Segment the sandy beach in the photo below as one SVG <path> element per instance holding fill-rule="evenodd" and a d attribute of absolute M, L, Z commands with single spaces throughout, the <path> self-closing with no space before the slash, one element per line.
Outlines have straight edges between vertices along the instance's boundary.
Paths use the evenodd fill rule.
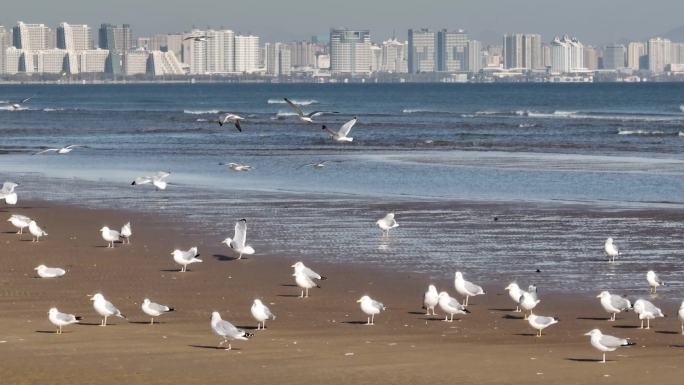
<path fill-rule="evenodd" d="M 471 299 L 470 313 L 449 324 L 437 317 L 426 317 L 421 307 L 422 295 L 429 282 L 454 294 L 451 271 L 438 281 L 431 281 L 425 275 L 354 265 L 303 261 L 329 278 L 306 299 L 300 299 L 290 265 L 300 259 L 297 255 L 251 256 L 239 262 L 219 238 L 199 235 L 204 229 L 186 229 L 182 220 L 118 211 L 97 210 L 40 202 L 20 202 L 19 207 L 3 208 L 2 215 L 21 214 L 37 219 L 49 235 L 38 243 L 30 243 L 30 235 L 19 236 L 7 221 L 0 230 L 3 248 L 0 275 L 0 383 L 4 384 L 205 384 L 209 383 L 270 384 L 326 383 L 331 384 L 520 384 L 633 384 L 640 383 L 681 384 L 683 376 L 684 336 L 680 336 L 674 298 L 655 300 L 669 317 L 652 322 L 652 330 L 640 330 L 634 313 L 623 313 L 611 324 L 594 295 L 544 294 L 536 313 L 560 317 L 560 323 L 547 329 L 538 339 L 520 313 L 514 313 L 502 282 L 482 282 L 488 295 Z M 232 352 L 217 348 L 219 340 L 210 332 L 210 312 L 219 311 L 224 318 L 243 328 L 257 328 L 248 310 L 254 298 L 261 298 L 278 317 L 263 331 L 257 331 L 251 340 L 234 342 Z M 583 333 L 598 327 L 605 333 L 630 338 L 637 345 L 608 354 L 609 363 L 599 364 L 600 353 L 592 348 Z M 91 306 L 88 295 L 101 292 L 127 315 L 128 320 L 112 318 L 108 327 L 99 327 L 100 319 Z M 108 249 L 97 231 L 104 225 L 119 227 L 130 219 L 134 233 L 131 244 Z M 376 326 L 364 326 L 366 319 L 355 301 L 364 293 L 384 302 L 388 310 L 376 318 Z M 51 306 L 83 317 L 82 323 L 65 328 L 65 333 L 58 336 L 46 316 Z M 175 248 L 185 249 L 197 245 L 204 263 L 190 265 L 190 272 L 181 273 L 169 254 Z M 153 327 L 139 308 L 144 297 L 173 306 L 177 311 L 162 316 Z M 67 268 L 67 276 L 57 279 L 37 279 L 33 268 L 40 264 Z"/>

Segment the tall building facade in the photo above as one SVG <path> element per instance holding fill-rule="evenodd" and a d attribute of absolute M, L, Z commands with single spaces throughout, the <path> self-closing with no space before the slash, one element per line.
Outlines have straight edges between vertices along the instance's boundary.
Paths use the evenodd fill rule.
<path fill-rule="evenodd" d="M 647 56 L 646 44 L 642 42 L 630 42 L 627 47 L 627 68 L 637 71 L 635 70 L 645 69 L 644 65 L 643 67 L 644 60 Z"/>
<path fill-rule="evenodd" d="M 503 40 L 504 54 L 504 64 L 505 68 L 521 68 L 531 70 L 536 70 L 545 68 L 544 63 L 544 54 L 542 48 L 542 37 L 538 34 L 528 34 L 514 33 L 504 35 Z"/>
<path fill-rule="evenodd" d="M 475 40 L 471 40 L 467 43 L 465 59 L 466 65 L 465 70 L 472 73 L 476 73 L 480 71 L 482 67 L 482 46 L 480 42 Z"/>
<path fill-rule="evenodd" d="M 115 75 L 119 75 L 123 74 L 123 56 L 133 48 L 133 40 L 130 26 L 126 24 L 119 26 L 111 24 L 102 24 L 99 30 L 98 37 L 99 48 L 109 51 L 109 56 L 107 60 L 106 71 Z"/>
<path fill-rule="evenodd" d="M 371 73 L 371 39 L 369 30 L 352 30 L 344 28 L 342 29 L 330 29 L 330 69 L 332 74 L 365 75 Z"/>
<path fill-rule="evenodd" d="M 29 24 L 19 21 L 13 29 L 13 46 L 22 50 L 32 51 L 45 50 L 51 48 L 50 40 L 51 32 L 49 28 L 43 24 Z"/>
<path fill-rule="evenodd" d="M 409 29 L 408 34 L 408 62 L 409 72 L 412 73 L 433 72 L 437 69 L 436 60 L 436 36 L 435 32 L 425 29 L 416 30 L 412 29 Z"/>
<path fill-rule="evenodd" d="M 437 32 L 437 44 L 436 49 L 437 71 L 450 72 L 465 71 L 466 67 L 466 62 L 465 53 L 468 41 L 468 35 L 464 30 L 452 31 L 448 31 L 445 29 Z"/>
<path fill-rule="evenodd" d="M 6 51 L 10 46 L 10 31 L 3 26 L 0 26 L 0 75 L 6 73 L 6 64 L 5 66 Z"/>
<path fill-rule="evenodd" d="M 603 69 L 609 69 L 616 70 L 625 68 L 625 56 L 626 50 L 624 45 L 618 44 L 613 44 L 605 47 L 603 54 Z"/>
<path fill-rule="evenodd" d="M 648 40 L 647 52 L 648 54 L 648 70 L 654 73 L 661 73 L 665 71 L 665 67 L 671 62 L 671 41 L 668 39 L 657 37 Z"/>
<path fill-rule="evenodd" d="M 57 27 L 56 44 L 57 48 L 72 51 L 77 51 L 93 49 L 92 31 L 88 25 L 73 25 L 63 22 Z"/>
<path fill-rule="evenodd" d="M 555 73 L 567 73 L 581 71 L 587 69 L 584 65 L 584 45 L 575 38 L 571 39 L 567 35 L 561 38 L 557 37 L 551 43 L 552 64 L 551 67 L 551 71 Z"/>
<path fill-rule="evenodd" d="M 266 74 L 274 76 L 290 76 L 292 67 L 291 54 L 291 49 L 289 45 L 281 43 L 267 43 L 265 46 L 265 60 Z"/>
<path fill-rule="evenodd" d="M 408 71 L 407 55 L 408 51 L 408 42 L 402 43 L 395 39 L 392 39 L 382 42 L 382 54 L 381 71 L 393 73 L 407 73 Z"/>
<path fill-rule="evenodd" d="M 234 71 L 242 73 L 253 73 L 259 71 L 259 66 L 260 40 L 258 36 L 250 35 L 239 35 L 235 37 L 235 51 L 234 55 L 235 59 L 235 64 Z"/>
<path fill-rule="evenodd" d="M 235 33 L 231 30 L 210 30 L 205 32 L 207 36 L 207 40 L 203 41 L 206 45 L 205 53 L 206 51 L 206 72 L 214 74 L 222 74 L 235 72 Z"/>
<path fill-rule="evenodd" d="M 319 51 L 319 47 L 315 44 L 311 42 L 307 41 L 298 41 L 290 44 L 291 62 L 293 67 L 315 67 L 316 63 L 316 55 Z"/>

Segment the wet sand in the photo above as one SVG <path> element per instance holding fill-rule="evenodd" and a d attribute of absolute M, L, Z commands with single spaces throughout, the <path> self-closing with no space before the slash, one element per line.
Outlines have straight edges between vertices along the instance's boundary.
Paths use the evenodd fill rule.
<path fill-rule="evenodd" d="M 450 272 L 440 280 L 430 282 L 426 275 L 344 264 L 325 264 L 310 260 L 303 261 L 329 278 L 306 299 L 300 299 L 289 266 L 300 258 L 294 253 L 277 256 L 255 255 L 239 262 L 214 236 L 197 236 L 204 228 L 185 229 L 181 220 L 115 211 L 93 210 L 35 202 L 3 210 L 3 218 L 15 213 L 34 217 L 50 235 L 35 245 L 27 234 L 20 240 L 8 222 L 0 226 L 0 240 L 3 246 L 0 264 L 0 374 L 1 384 L 196 384 L 219 383 L 254 384 L 413 384 L 417 383 L 444 384 L 635 384 L 640 383 L 681 384 L 684 377 L 684 337 L 679 334 L 675 298 L 657 298 L 669 317 L 655 321 L 651 330 L 636 329 L 638 321 L 633 313 L 620 314 L 616 323 L 610 323 L 594 295 L 543 294 L 537 314 L 558 316 L 562 321 L 546 330 L 543 338 L 535 338 L 533 329 L 515 313 L 501 283 L 483 283 L 488 295 L 471 299 L 471 313 L 450 324 L 425 315 L 421 308 L 422 294 L 429 282 L 454 293 Z M 217 348 L 219 340 L 209 330 L 210 311 L 219 311 L 225 319 L 248 329 L 257 326 L 249 311 L 253 299 L 260 297 L 278 317 L 249 341 L 235 341 L 232 352 Z M 608 334 L 631 338 L 638 345 L 608 354 L 608 364 L 597 363 L 600 355 L 582 334 L 596 326 Z M 114 318 L 108 327 L 101 327 L 87 295 L 101 292 L 127 315 L 128 320 Z M 131 219 L 134 233 L 131 244 L 108 250 L 97 232 L 104 225 L 118 227 Z M 56 335 L 45 313 L 52 306 L 84 317 L 81 325 L 66 327 L 63 335 Z M 170 255 L 172 248 L 187 248 L 198 245 L 203 263 L 191 265 L 189 272 L 180 274 Z M 376 326 L 364 326 L 366 318 L 355 302 L 363 293 L 385 302 L 388 311 L 376 317 Z M 176 311 L 160 317 L 160 324 L 148 325 L 149 319 L 139 308 L 144 297 L 175 307 Z M 66 277 L 49 280 L 35 278 L 33 268 L 41 263 L 68 268 Z"/>

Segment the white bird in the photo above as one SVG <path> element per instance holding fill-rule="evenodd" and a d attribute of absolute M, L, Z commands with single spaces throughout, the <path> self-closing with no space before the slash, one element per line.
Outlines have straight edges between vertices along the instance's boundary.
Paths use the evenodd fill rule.
<path fill-rule="evenodd" d="M 297 114 L 299 120 L 305 123 L 313 123 L 313 118 L 321 115 L 328 114 L 336 114 L 339 112 L 329 111 L 313 111 L 307 114 L 304 113 L 300 106 L 295 103 L 287 98 L 284 98 L 284 100 Z"/>
<path fill-rule="evenodd" d="M 627 339 L 624 339 L 608 335 L 604 335 L 599 329 L 594 329 L 589 332 L 584 334 L 591 337 L 590 342 L 593 347 L 602 352 L 602 359 L 601 363 L 606 363 L 606 352 L 610 352 L 615 351 L 618 347 L 635 345 L 635 343 L 631 342 Z"/>
<path fill-rule="evenodd" d="M 241 121 L 245 119 L 244 118 L 238 115 L 230 113 L 226 113 L 219 115 L 218 120 L 219 125 L 222 126 L 227 123 L 229 123 L 234 124 L 234 125 L 239 132 L 242 132 L 241 127 Z"/>
<path fill-rule="evenodd" d="M 150 325 L 154 325 L 154 317 L 158 317 L 163 314 L 174 311 L 175 309 L 167 306 L 152 302 L 147 298 L 145 298 L 141 306 L 142 311 L 147 315 L 151 316 L 151 320 Z"/>
<path fill-rule="evenodd" d="M 257 330 L 265 329 L 265 321 L 269 319 L 275 320 L 277 318 L 266 305 L 264 305 L 260 299 L 255 299 L 251 307 L 251 313 L 254 318 L 258 323 Z"/>
<path fill-rule="evenodd" d="M 53 307 L 54 308 L 49 309 L 48 316 L 49 321 L 54 325 L 58 327 L 56 334 L 62 334 L 62 327 L 76 323 L 80 323 L 81 317 L 74 316 L 73 314 L 61 313 L 57 308 Z"/>
<path fill-rule="evenodd" d="M 0 200 L 5 200 L 5 203 L 9 205 L 16 205 L 18 200 L 18 196 L 15 190 L 19 185 L 13 182 L 8 181 L 4 182 L 0 191 Z"/>
<path fill-rule="evenodd" d="M 106 300 L 102 294 L 98 293 L 89 299 L 93 302 L 93 307 L 98 314 L 104 317 L 102 321 L 100 326 L 106 326 L 108 317 L 115 316 L 121 318 L 126 319 L 125 315 L 110 302 Z"/>
<path fill-rule="evenodd" d="M 303 262 L 299 261 L 292 265 L 295 274 L 299 273 L 303 273 L 307 276 L 312 279 L 321 280 L 325 280 L 328 278 L 324 276 L 323 276 L 316 272 L 306 266 Z"/>
<path fill-rule="evenodd" d="M 322 130 L 328 132 L 333 140 L 337 142 L 352 142 L 354 138 L 348 136 L 352 128 L 356 123 L 358 119 L 355 116 L 354 118 L 342 125 L 338 132 L 334 132 L 325 125 L 322 126 Z"/>
<path fill-rule="evenodd" d="M 530 326 L 538 331 L 537 337 L 542 337 L 542 330 L 554 324 L 558 323 L 558 318 L 543 316 L 539 316 L 531 313 L 527 319 Z"/>
<path fill-rule="evenodd" d="M 624 311 L 628 311 L 632 307 L 631 303 L 628 299 L 618 295 L 611 294 L 607 291 L 603 291 L 596 297 L 600 299 L 601 304 L 605 311 L 612 315 L 609 321 L 615 321 L 616 317 L 616 314 Z"/>
<path fill-rule="evenodd" d="M 456 290 L 461 296 L 465 296 L 464 306 L 468 307 L 468 301 L 470 296 L 485 295 L 483 288 L 470 282 L 465 280 L 462 273 L 457 271 L 455 275 L 454 285 Z"/>
<path fill-rule="evenodd" d="M 41 229 L 34 220 L 31 220 L 28 227 L 30 232 L 32 236 L 32 241 L 34 242 L 38 242 L 40 238 L 40 237 L 49 235 L 48 234 L 48 233 Z"/>
<path fill-rule="evenodd" d="M 429 285 L 428 290 L 424 294 L 423 302 L 423 306 L 426 310 L 426 314 L 427 316 L 431 315 L 429 311 L 432 311 L 432 315 L 436 315 L 435 311 L 435 307 L 439 304 L 439 293 L 434 285 Z"/>
<path fill-rule="evenodd" d="M 11 111 L 16 111 L 22 108 L 23 103 L 24 104 L 33 98 L 35 96 L 33 96 L 17 101 L 13 101 L 9 103 L 8 104 L 10 108 Z"/>
<path fill-rule="evenodd" d="M 650 286 L 650 292 L 654 295 L 657 291 L 657 287 L 666 285 L 665 284 L 660 278 L 659 278 L 655 272 L 651 270 L 652 271 L 648 271 L 646 277 L 648 282 Z"/>
<path fill-rule="evenodd" d="M 614 243 L 613 238 L 609 237 L 605 242 L 604 249 L 606 254 L 609 258 L 609 262 L 614 262 L 616 257 L 620 255 L 618 247 Z"/>
<path fill-rule="evenodd" d="M 232 171 L 241 172 L 246 172 L 251 170 L 253 168 L 249 165 L 248 165 L 240 163 L 233 163 L 235 162 L 225 163 L 222 162 L 218 164 L 224 166 L 228 166 Z"/>
<path fill-rule="evenodd" d="M 523 293 L 527 293 L 527 292 L 521 289 L 517 283 L 513 282 L 506 287 L 505 290 L 507 290 L 511 299 L 515 302 L 516 306 L 515 312 L 520 312 L 520 301 L 523 294 Z"/>
<path fill-rule="evenodd" d="M 371 298 L 367 295 L 363 295 L 356 303 L 360 303 L 361 310 L 368 316 L 367 325 L 374 325 L 374 316 L 385 310 L 385 306 L 382 303 Z"/>
<path fill-rule="evenodd" d="M 50 152 L 54 152 L 59 155 L 64 155 L 69 153 L 73 151 L 75 148 L 84 147 L 86 147 L 82 145 L 69 145 L 64 147 L 58 148 L 48 148 L 38 152 L 33 155 L 37 155 L 44 154 Z"/>
<path fill-rule="evenodd" d="M 377 226 L 382 230 L 384 235 L 389 235 L 390 230 L 399 226 L 395 219 L 394 220 L 395 214 L 393 213 L 387 213 L 386 216 L 376 221 Z"/>
<path fill-rule="evenodd" d="M 155 189 L 161 190 L 165 190 L 168 184 L 169 183 L 165 180 L 170 176 L 170 172 L 159 171 L 156 175 L 148 176 L 137 177 L 130 185 L 140 185 L 151 184 L 157 188 Z"/>
<path fill-rule="evenodd" d="M 523 293 L 519 301 L 521 308 L 525 311 L 525 315 L 524 319 L 528 319 L 528 310 L 531 314 L 532 311 L 537 305 L 540 301 L 536 296 L 537 295 L 527 292 L 523 292 Z"/>
<path fill-rule="evenodd" d="M 213 36 L 209 36 L 205 34 L 203 35 L 193 35 L 186 37 L 183 39 L 184 41 L 189 40 L 191 40 L 199 42 L 203 42 L 208 40 L 209 39 L 213 38 Z"/>
<path fill-rule="evenodd" d="M 330 161 L 324 160 L 322 160 L 314 163 L 310 163 L 304 164 L 296 168 L 299 169 L 305 167 L 312 167 L 315 169 L 320 170 L 326 167 L 326 164 Z"/>
<path fill-rule="evenodd" d="M 250 245 L 246 245 L 246 241 L 247 223 L 246 219 L 242 219 L 236 222 L 234 232 L 234 236 L 232 239 L 228 237 L 222 241 L 232 249 L 239 254 L 238 259 L 241 259 L 243 254 L 251 255 L 255 253 L 255 251 Z"/>
<path fill-rule="evenodd" d="M 678 315 L 681 325 L 682 336 L 683 334 L 684 336 L 684 302 L 683 300 L 678 311 Z"/>
<path fill-rule="evenodd" d="M 23 229 L 29 226 L 29 225 L 32 220 L 28 217 L 23 215 L 13 214 L 15 215 L 11 215 L 11 216 L 8 220 L 14 227 L 18 228 L 17 234 L 23 234 Z"/>
<path fill-rule="evenodd" d="M 649 301 L 643 299 L 639 299 L 635 301 L 635 302 L 633 307 L 634 311 L 638 316 L 641 321 L 640 328 L 644 329 L 643 324 L 643 319 L 647 320 L 647 325 L 646 329 L 650 329 L 650 320 L 662 317 L 665 317 L 660 308 L 656 307 L 654 304 Z"/>
<path fill-rule="evenodd" d="M 323 280 L 328 279 L 307 267 L 301 262 L 298 262 L 293 265 L 294 271 L 293 275 L 296 283 L 302 290 L 300 298 L 308 298 L 309 294 L 309 289 L 316 287 L 321 288 L 315 280 Z"/>
<path fill-rule="evenodd" d="M 182 266 L 180 272 L 187 272 L 187 265 L 194 263 L 198 263 L 203 262 L 202 260 L 197 258 L 199 255 L 197 247 L 193 247 L 186 251 L 175 249 L 171 254 L 175 262 Z"/>
<path fill-rule="evenodd" d="M 219 343 L 219 348 L 228 341 L 228 348 L 225 350 L 231 350 L 232 348 L 230 341 L 237 340 L 248 340 L 248 338 L 254 335 L 238 328 L 237 329 L 234 325 L 227 321 L 222 320 L 220 314 L 217 312 L 212 312 L 211 325 L 212 331 L 223 340 Z"/>
<path fill-rule="evenodd" d="M 119 234 L 122 239 L 123 237 L 123 243 L 130 244 L 130 238 L 132 235 L 132 231 L 130 222 L 127 222 L 127 223 L 123 225 Z"/>
<path fill-rule="evenodd" d="M 38 272 L 37 273 L 39 277 L 44 278 L 55 278 L 59 277 L 64 276 L 66 272 L 64 269 L 56 267 L 48 267 L 42 264 L 33 269 Z"/>
<path fill-rule="evenodd" d="M 100 230 L 102 238 L 107 242 L 108 242 L 108 244 L 107 248 L 114 248 L 114 243 L 120 241 L 120 234 L 118 231 L 110 229 L 109 227 L 105 226 L 100 229 Z"/>
<path fill-rule="evenodd" d="M 438 303 L 440 307 L 445 313 L 445 322 L 453 322 L 453 318 L 454 314 L 464 314 L 469 313 L 465 306 L 461 304 L 454 298 L 450 296 L 447 292 L 444 291 L 439 293 L 438 298 Z"/>

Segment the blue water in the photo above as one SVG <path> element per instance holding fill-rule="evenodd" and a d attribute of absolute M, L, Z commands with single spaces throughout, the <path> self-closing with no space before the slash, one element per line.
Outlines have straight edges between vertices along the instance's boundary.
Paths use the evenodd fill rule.
<path fill-rule="evenodd" d="M 95 206 L 149 209 L 184 216 L 209 227 L 208 233 L 223 236 L 235 218 L 248 217 L 252 225 L 250 234 L 258 250 L 315 259 L 380 263 L 400 269 L 434 272 L 458 268 L 484 280 L 539 279 L 529 273 L 542 266 L 551 290 L 594 281 L 604 237 L 613 236 L 631 255 L 624 263 L 631 275 L 623 276 L 617 269 L 600 273 L 608 288 L 630 289 L 643 280 L 639 272 L 647 268 L 660 268 L 673 276 L 684 271 L 678 264 L 680 218 L 660 215 L 684 209 L 684 84 L 667 84 L 512 85 L 400 84 L 367 85 L 147 84 L 113 85 L 29 85 L 0 87 L 0 100 L 13 100 L 36 95 L 21 111 L 0 107 L 0 176 L 20 182 L 20 196 L 83 203 Z M 295 119 L 283 96 L 305 103 L 304 110 L 335 110 L 341 113 L 317 118 L 335 130 L 354 115 L 360 118 L 351 133 L 354 143 L 340 144 L 330 141 L 318 124 L 304 125 Z M 130 180 L 160 170 L 171 171 L 171 185 L 165 193 L 130 187 Z M 397 210 L 401 226 L 390 240 L 380 239 L 373 222 L 390 210 Z M 246 117 L 242 133 L 214 122 L 219 111 L 230 111 Z M 71 144 L 87 145 L 66 156 L 32 155 L 40 149 Z M 217 163 L 234 161 L 254 166 L 249 173 L 233 173 Z M 303 165 L 321 160 L 330 161 L 322 171 Z M 510 227 L 490 224 L 492 216 L 500 216 Z"/>

